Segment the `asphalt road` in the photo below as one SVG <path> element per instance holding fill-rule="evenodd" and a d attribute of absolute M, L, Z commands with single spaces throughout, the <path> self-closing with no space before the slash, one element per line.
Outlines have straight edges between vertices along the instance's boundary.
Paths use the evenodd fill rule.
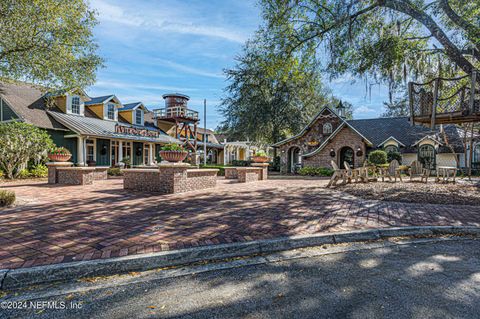
<path fill-rule="evenodd" d="M 423 318 L 480 318 L 480 241 L 471 239 L 406 245 L 366 250 L 357 250 L 299 259 L 294 259 L 224 270 L 218 270 L 171 278 L 119 284 L 112 287 L 96 288 L 92 283 L 93 290 L 39 298 L 33 301 L 65 302 L 67 306 L 81 304 L 81 309 L 48 310 L 1 310 L 1 318 Z"/>

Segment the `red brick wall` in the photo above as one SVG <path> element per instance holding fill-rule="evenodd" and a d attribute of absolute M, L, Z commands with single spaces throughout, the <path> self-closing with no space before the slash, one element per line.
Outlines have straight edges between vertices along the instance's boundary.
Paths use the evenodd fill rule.
<path fill-rule="evenodd" d="M 279 149 L 281 169 L 282 174 L 288 172 L 288 151 L 293 147 L 299 147 L 302 155 L 313 151 L 327 139 L 331 134 L 323 134 L 323 125 L 329 122 L 332 126 L 332 132 L 334 132 L 342 122 L 340 118 L 336 115 L 329 111 L 325 111 L 312 125 L 310 129 L 304 135 L 285 144 L 280 146 Z M 311 146 L 306 143 L 311 141 L 317 141 L 319 144 L 316 146 Z"/>
<path fill-rule="evenodd" d="M 334 160 L 340 167 L 340 152 L 342 148 L 346 146 L 351 147 L 354 151 L 355 155 L 354 157 L 355 167 L 362 166 L 366 158 L 366 147 L 362 138 L 358 134 L 348 127 L 344 127 L 335 137 L 332 141 L 327 144 L 325 148 L 318 153 L 308 158 L 303 158 L 303 166 L 322 167 L 331 167 L 330 161 Z M 357 151 L 359 147 L 362 151 L 362 156 L 357 156 Z M 333 148 L 335 152 L 335 157 L 331 157 L 330 153 Z"/>

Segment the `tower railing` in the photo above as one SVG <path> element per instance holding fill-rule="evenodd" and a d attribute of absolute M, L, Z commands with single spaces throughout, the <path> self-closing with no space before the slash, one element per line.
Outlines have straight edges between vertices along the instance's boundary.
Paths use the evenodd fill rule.
<path fill-rule="evenodd" d="M 187 108 L 183 106 L 173 106 L 175 107 L 170 107 L 159 109 L 152 110 L 156 119 L 177 119 L 175 118 L 183 119 L 187 119 L 195 121 L 198 121 L 199 117 L 199 116 L 198 112 Z"/>

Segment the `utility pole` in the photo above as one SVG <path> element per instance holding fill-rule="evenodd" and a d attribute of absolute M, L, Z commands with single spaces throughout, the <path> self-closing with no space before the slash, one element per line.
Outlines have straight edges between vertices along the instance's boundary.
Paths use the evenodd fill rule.
<path fill-rule="evenodd" d="M 204 134 L 203 138 L 204 162 L 204 167 L 207 163 L 207 148 L 206 144 L 207 140 L 206 136 L 207 138 L 206 117 L 206 99 L 204 99 Z"/>

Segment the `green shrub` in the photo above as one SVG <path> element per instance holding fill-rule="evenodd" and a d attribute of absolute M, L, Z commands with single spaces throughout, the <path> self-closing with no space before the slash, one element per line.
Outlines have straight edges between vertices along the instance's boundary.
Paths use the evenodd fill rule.
<path fill-rule="evenodd" d="M 48 167 L 42 164 L 39 164 L 33 167 L 29 170 L 30 176 L 31 177 L 39 178 L 48 177 Z"/>
<path fill-rule="evenodd" d="M 19 171 L 16 177 L 20 179 L 26 179 L 31 177 L 30 173 L 28 169 L 23 169 Z"/>
<path fill-rule="evenodd" d="M 131 158 L 128 156 L 126 156 L 120 161 L 125 164 L 125 167 L 130 167 L 131 163 Z"/>
<path fill-rule="evenodd" d="M 0 170 L 0 178 L 3 178 L 4 176 L 4 174 L 2 170 Z"/>
<path fill-rule="evenodd" d="M 280 156 L 277 156 L 273 158 L 272 162 L 270 162 L 270 166 L 267 168 L 271 171 L 280 171 Z"/>
<path fill-rule="evenodd" d="M 387 159 L 388 163 L 392 162 L 393 160 L 397 160 L 401 165 L 402 158 L 401 154 L 399 152 L 393 151 L 391 151 L 387 153 Z"/>
<path fill-rule="evenodd" d="M 256 154 L 253 156 L 268 156 L 266 152 L 264 150 L 260 150 L 254 153 Z"/>
<path fill-rule="evenodd" d="M 16 200 L 16 196 L 14 192 L 13 191 L 5 190 L 0 190 L 0 207 L 9 206 L 13 205 L 14 204 Z"/>
<path fill-rule="evenodd" d="M 161 149 L 163 151 L 185 151 L 185 149 L 181 145 L 173 143 L 172 143 L 162 146 Z"/>
<path fill-rule="evenodd" d="M 311 167 L 307 166 L 300 169 L 299 169 L 298 173 L 303 176 L 332 176 L 334 172 L 332 169 L 325 167 Z"/>
<path fill-rule="evenodd" d="M 110 176 L 123 176 L 123 173 L 120 168 L 116 167 L 112 167 L 107 170 L 107 174 Z"/>
<path fill-rule="evenodd" d="M 376 165 L 385 164 L 387 163 L 387 154 L 385 151 L 381 150 L 376 150 L 369 153 L 368 157 L 368 161 L 371 163 Z"/>
<path fill-rule="evenodd" d="M 216 165 L 200 165 L 200 168 L 205 169 L 219 169 L 219 170 L 217 174 L 219 176 L 225 176 L 225 168 L 224 166 Z"/>
<path fill-rule="evenodd" d="M 238 160 L 233 160 L 232 162 L 232 166 L 234 166 L 245 167 L 250 166 L 251 162 L 252 161 Z"/>

